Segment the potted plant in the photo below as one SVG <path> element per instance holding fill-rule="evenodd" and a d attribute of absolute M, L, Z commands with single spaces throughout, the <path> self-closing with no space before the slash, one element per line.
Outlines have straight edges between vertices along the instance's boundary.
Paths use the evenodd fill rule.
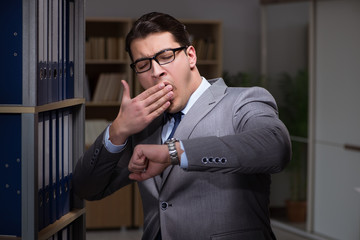
<path fill-rule="evenodd" d="M 290 174 L 291 188 L 291 196 L 286 202 L 288 220 L 294 222 L 304 222 L 306 219 L 306 188 L 307 178 L 306 174 L 307 164 L 307 145 L 308 123 L 308 74 L 306 70 L 301 70 L 293 77 L 286 73 L 282 74 L 279 80 L 282 100 L 279 104 L 280 119 L 284 122 L 288 129 L 292 138 L 292 158 L 286 169 Z"/>

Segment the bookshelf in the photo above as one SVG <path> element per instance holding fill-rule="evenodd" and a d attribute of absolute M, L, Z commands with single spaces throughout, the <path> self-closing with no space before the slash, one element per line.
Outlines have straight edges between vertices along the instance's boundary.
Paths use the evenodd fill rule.
<path fill-rule="evenodd" d="M 86 118 L 102 118 L 111 121 L 115 118 L 119 109 L 121 99 L 122 87 L 120 80 L 126 79 L 132 89 L 133 76 L 130 67 L 129 69 L 130 60 L 125 51 L 125 38 L 127 33 L 130 29 L 132 23 L 131 19 L 106 18 L 90 18 L 86 20 L 86 41 L 85 54 L 87 85 L 85 89 L 88 95 L 86 106 Z M 110 90 L 115 90 L 115 93 L 111 94 Z M 109 97 L 109 95 L 115 95 L 115 97 Z"/>
<path fill-rule="evenodd" d="M 0 239 L 85 239 L 85 213 L 84 202 L 76 197 L 72 192 L 71 181 L 72 171 L 77 159 L 83 154 L 84 146 L 85 100 L 83 94 L 84 62 L 84 0 L 57 0 L 53 1 L 39 0 L 26 1 L 15 0 L 1 2 L 0 6 L 3 11 L 0 24 L 1 44 L 0 69 L 3 75 L 0 86 L 0 130 L 3 134 L 0 138 L 1 151 L 6 154 L 0 159 L 0 201 L 1 205 L 0 228 Z"/>
<path fill-rule="evenodd" d="M 104 101 L 94 100 L 99 81 L 105 73 L 121 73 L 128 82 L 132 91 L 132 96 L 137 95 L 142 89 L 135 80 L 136 77 L 129 65 L 131 62 L 125 51 L 125 46 L 123 42 L 135 19 L 119 18 L 87 18 L 86 23 L 86 73 L 88 84 L 88 97 L 86 103 L 86 123 L 87 127 L 86 134 L 94 137 L 86 137 L 86 146 L 91 145 L 95 139 L 111 121 L 115 119 L 118 113 L 120 105 L 120 101 Z M 115 193 L 101 200 L 95 201 L 86 201 L 87 216 L 86 217 L 86 228 L 91 229 L 117 228 L 124 227 L 138 227 L 143 225 L 143 214 L 140 194 L 136 184 L 121 189 Z M 201 74 L 208 79 L 222 76 L 222 25 L 221 21 L 206 20 L 182 20 L 191 35 L 191 39 L 197 51 L 198 59 L 197 65 Z M 101 90 L 102 94 L 107 90 Z"/>
<path fill-rule="evenodd" d="M 222 77 L 222 39 L 222 22 L 214 20 L 185 20 L 185 19 L 180 22 L 184 23 L 190 35 L 193 44 L 196 50 L 198 60 L 197 62 L 197 66 L 201 75 L 208 79 Z"/>

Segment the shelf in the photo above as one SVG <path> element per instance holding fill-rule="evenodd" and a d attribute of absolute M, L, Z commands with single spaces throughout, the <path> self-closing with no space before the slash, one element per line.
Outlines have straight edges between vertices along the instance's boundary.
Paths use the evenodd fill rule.
<path fill-rule="evenodd" d="M 52 224 L 51 224 L 40 231 L 38 235 L 38 240 L 46 240 L 68 225 L 70 224 L 81 216 L 85 214 L 86 210 L 85 208 L 81 209 L 76 209 L 68 213 Z M 21 237 L 7 236 L 0 236 L 0 240 L 19 240 L 23 239 Z"/>
<path fill-rule="evenodd" d="M 2 4 L 7 20 L 0 23 L 0 30 L 4 46 L 12 52 L 21 54 L 2 54 L 0 69 L 6 82 L 1 88 L 0 118 L 1 122 L 2 144 L 6 151 L 3 157 L 5 166 L 0 169 L 1 185 L 7 188 L 1 191 L 0 239 L 16 240 L 20 239 L 33 240 L 58 239 L 56 237 L 68 235 L 70 239 L 85 240 L 85 215 L 84 200 L 77 198 L 69 186 L 74 167 L 83 153 L 84 139 L 85 101 L 83 83 L 84 78 L 85 6 L 85 0 L 67 1 L 17 1 L 7 1 Z M 49 195 L 56 197 L 62 190 L 61 208 L 53 208 L 58 199 L 53 198 L 49 199 Z M 48 226 L 57 216 L 62 216 L 59 220 Z M 63 184 L 60 189 L 57 184 L 61 178 Z"/>
<path fill-rule="evenodd" d="M 85 208 L 81 209 L 77 209 L 73 210 L 67 214 L 62 217 L 58 220 L 43 229 L 39 232 L 39 236 L 38 239 L 41 240 L 45 240 L 49 238 L 59 231 L 65 227 L 70 224 L 78 218 L 85 214 L 86 210 Z"/>
<path fill-rule="evenodd" d="M 0 240 L 21 240 L 21 238 L 20 237 L 6 236 L 0 236 Z"/>
<path fill-rule="evenodd" d="M 73 99 L 69 99 L 61 101 L 51 103 L 39 106 L 32 106 L 12 105 L 0 106 L 0 113 L 36 113 L 54 110 L 56 109 L 69 107 L 84 104 L 86 99 L 82 98 L 75 98 Z"/>

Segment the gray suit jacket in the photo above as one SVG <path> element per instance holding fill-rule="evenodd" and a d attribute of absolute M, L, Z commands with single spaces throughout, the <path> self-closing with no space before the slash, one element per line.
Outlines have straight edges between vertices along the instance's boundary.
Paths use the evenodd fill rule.
<path fill-rule="evenodd" d="M 184 170 L 177 166 L 171 166 L 166 169 L 162 177 L 157 177 L 138 183 L 142 198 L 144 214 L 144 232 L 143 239 L 154 239 L 160 227 L 163 240 L 178 240 L 221 239 L 232 240 L 243 239 L 248 240 L 275 239 L 271 229 L 268 211 L 271 179 L 269 174 L 281 171 L 290 159 L 291 151 L 289 136 L 286 128 L 278 118 L 275 100 L 264 88 L 228 88 L 222 79 L 216 79 L 215 83 L 202 95 L 183 118 L 175 133 L 175 137 L 182 140 L 189 163 L 188 169 Z M 128 178 L 129 173 L 127 166 L 134 146 L 140 143 L 160 144 L 162 127 L 164 123 L 164 117 L 162 116 L 152 122 L 146 129 L 130 138 L 125 149 L 121 153 L 115 154 L 109 153 L 103 143 L 104 134 L 101 134 L 92 146 L 77 163 L 73 178 L 74 190 L 81 197 L 91 200 L 103 198 L 131 182 Z"/>

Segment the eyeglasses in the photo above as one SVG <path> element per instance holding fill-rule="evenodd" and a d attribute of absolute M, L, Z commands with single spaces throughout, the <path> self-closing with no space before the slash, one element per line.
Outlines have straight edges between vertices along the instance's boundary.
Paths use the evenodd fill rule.
<path fill-rule="evenodd" d="M 170 49 L 165 49 L 155 54 L 153 57 L 149 58 L 142 58 L 135 61 L 134 63 L 130 64 L 130 66 L 137 74 L 146 72 L 147 71 L 151 69 L 152 65 L 152 60 L 154 60 L 160 65 L 164 65 L 173 62 L 175 59 L 175 52 L 188 48 L 184 46 L 182 47 Z"/>

